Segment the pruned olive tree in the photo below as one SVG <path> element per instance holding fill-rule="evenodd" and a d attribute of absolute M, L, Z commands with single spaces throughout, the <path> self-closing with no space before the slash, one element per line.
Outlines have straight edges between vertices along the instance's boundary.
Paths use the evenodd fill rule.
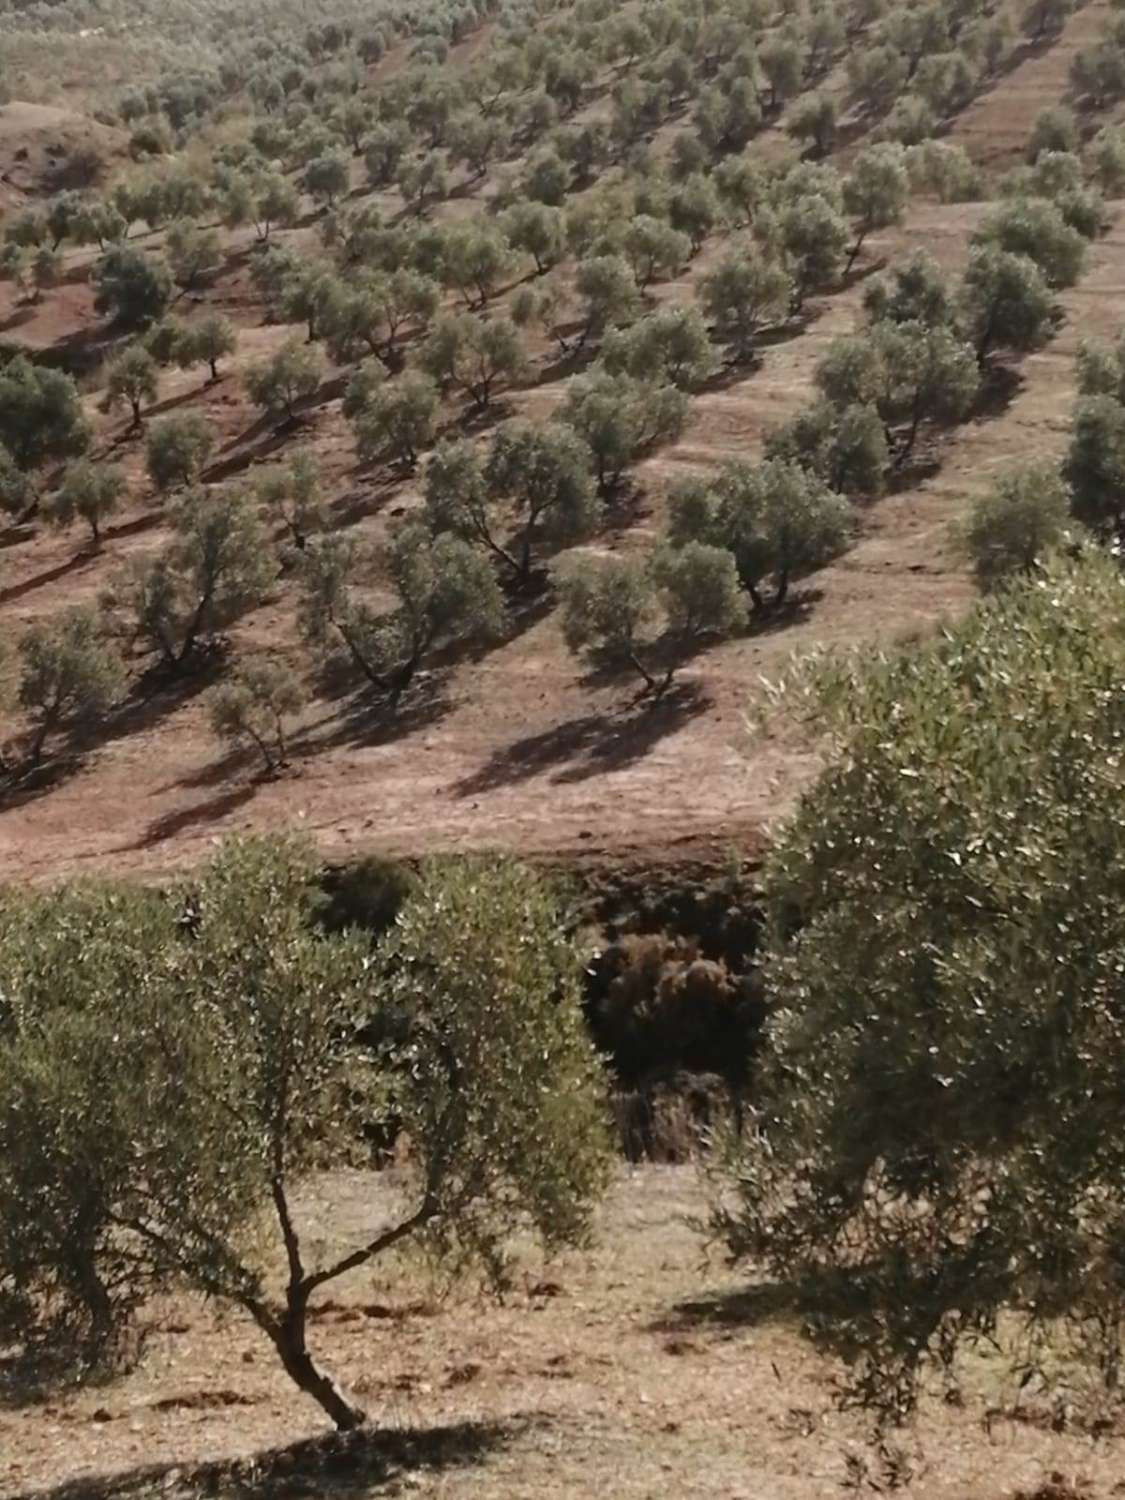
<path fill-rule="evenodd" d="M 1070 522 L 1070 495 L 1056 465 L 1044 462 L 1030 462 L 1003 474 L 972 505 L 963 527 L 963 544 L 981 588 L 991 589 L 1018 575 L 1028 575 L 1062 539 Z"/>
<path fill-rule="evenodd" d="M 129 1326 L 145 1294 L 185 1285 L 250 1315 L 291 1379 L 342 1431 L 361 1425 L 367 1414 L 323 1368 L 307 1345 L 309 1316 L 326 1287 L 408 1243 L 500 1275 L 512 1235 L 531 1230 L 549 1249 L 586 1242 L 608 1171 L 603 1076 L 581 1020 L 578 960 L 547 882 L 515 866 L 478 861 L 425 868 L 377 955 L 357 934 L 328 934 L 316 919 L 320 898 L 312 854 L 294 840 L 227 842 L 204 870 L 176 884 L 161 898 L 98 884 L 30 894 L 8 891 L 0 905 L 0 946 L 6 978 L 0 1076 L 0 1264 L 17 1297 L 16 1332 L 32 1339 L 60 1304 L 104 1346 Z M 335 1199 L 320 1195 L 315 1218 L 301 1208 L 298 1189 L 323 1164 L 369 1161 L 371 1129 L 394 1118 L 409 1141 L 409 1167 L 366 1234 L 335 1222 Z M 364 1025 L 394 1015 L 397 1042 L 385 1050 L 364 1044 Z"/>
<path fill-rule="evenodd" d="M 210 700 L 210 719 L 213 732 L 220 743 L 234 749 L 252 746 L 262 758 L 266 775 L 273 775 L 285 765 L 287 757 L 286 723 L 303 707 L 304 697 L 299 678 L 292 669 L 263 657 L 243 663 L 231 679 L 214 690 Z"/>
<path fill-rule="evenodd" d="M 44 511 L 51 523 L 61 528 L 69 527 L 77 518 L 89 525 L 93 548 L 98 548 L 102 540 L 102 527 L 117 509 L 126 490 L 126 475 L 120 466 L 80 459 L 67 466 L 60 485 L 44 504 Z"/>
<path fill-rule="evenodd" d="M 600 495 L 609 495 L 620 483 L 628 465 L 662 442 L 674 442 L 682 431 L 687 418 L 688 402 L 685 394 L 672 385 L 658 385 L 599 370 L 571 382 L 557 418 L 575 429 L 590 449 Z"/>

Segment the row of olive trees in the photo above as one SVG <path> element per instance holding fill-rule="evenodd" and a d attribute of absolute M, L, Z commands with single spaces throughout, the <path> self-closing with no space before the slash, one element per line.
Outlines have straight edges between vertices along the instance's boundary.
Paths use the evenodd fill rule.
<path fill-rule="evenodd" d="M 279 839 L 227 843 L 207 867 L 162 893 L 102 881 L 32 895 L 9 888 L 0 895 L 0 943 L 6 980 L 0 1019 L 0 1334 L 7 1349 L 103 1372 L 125 1356 L 141 1305 L 153 1293 L 186 1286 L 250 1315 L 290 1378 L 344 1431 L 367 1418 L 308 1349 L 307 1326 L 319 1296 L 338 1279 L 412 1245 L 503 1280 L 507 1244 L 529 1230 L 548 1249 L 584 1243 L 609 1170 L 604 1078 L 580 1014 L 579 959 L 547 882 L 515 866 L 477 862 L 426 867 L 413 883 L 395 924 L 373 951 L 369 934 L 327 932 L 320 923 L 316 868 L 305 846 Z M 347 1228 L 331 1192 L 318 1191 L 315 1224 L 299 1198 L 303 1183 L 324 1167 L 373 1164 L 373 1140 L 399 1134 L 407 1148 L 393 1182 L 371 1175 L 369 1230 Z"/>

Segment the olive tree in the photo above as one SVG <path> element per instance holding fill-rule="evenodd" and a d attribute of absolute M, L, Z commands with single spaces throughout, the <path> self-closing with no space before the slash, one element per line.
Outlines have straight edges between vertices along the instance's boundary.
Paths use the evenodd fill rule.
<path fill-rule="evenodd" d="M 964 546 L 981 588 L 990 589 L 1020 574 L 1030 573 L 1064 536 L 1070 517 L 1070 495 L 1056 465 L 1033 461 L 1003 474 L 973 503 L 964 526 Z"/>
<path fill-rule="evenodd" d="M 643 291 L 655 281 L 674 276 L 690 259 L 691 245 L 690 239 L 665 221 L 646 214 L 637 214 L 627 226 L 621 238 L 621 250 L 631 266 L 637 289 Z"/>
<path fill-rule="evenodd" d="M 1125 533 L 1125 408 L 1113 395 L 1094 395 L 1080 398 L 1075 408 L 1070 441 L 1062 472 L 1071 488 L 1073 514 L 1093 531 L 1121 540 Z"/>
<path fill-rule="evenodd" d="M 128 346 L 108 365 L 106 373 L 106 406 L 111 408 L 125 402 L 132 412 L 132 427 L 136 430 L 141 424 L 141 410 L 143 403 L 157 401 L 159 377 L 157 362 L 144 344 L 138 342 Z"/>
<path fill-rule="evenodd" d="M 575 273 L 575 289 L 583 305 L 583 327 L 579 342 L 580 346 L 601 336 L 607 329 L 630 321 L 637 308 L 636 284 L 628 262 L 622 256 L 610 254 L 585 258 L 578 263 Z"/>
<path fill-rule="evenodd" d="M 214 440 L 212 425 L 202 413 L 191 412 L 183 415 L 164 418 L 150 427 L 146 441 L 146 466 L 149 475 L 158 493 L 192 484 L 204 470 L 213 448 Z"/>
<path fill-rule="evenodd" d="M 84 452 L 90 441 L 90 430 L 75 381 L 63 372 L 33 364 L 24 355 L 16 355 L 0 368 L 0 443 L 22 470 L 32 470 L 49 461 L 75 457 Z"/>
<path fill-rule="evenodd" d="M 565 252 L 565 229 L 561 212 L 558 208 L 531 201 L 521 201 L 512 205 L 504 214 L 501 221 L 504 233 L 510 246 L 515 250 L 532 257 L 538 275 L 543 275 L 561 260 Z"/>
<path fill-rule="evenodd" d="M 756 337 L 763 327 L 782 321 L 787 315 L 793 295 L 792 280 L 782 263 L 751 248 L 727 252 L 700 280 L 699 297 L 705 314 L 712 322 L 716 336 L 729 346 L 732 360 L 737 363 L 749 360 L 753 355 Z"/>
<path fill-rule="evenodd" d="M 350 183 L 348 159 L 342 152 L 329 152 L 313 158 L 306 166 L 303 179 L 304 189 L 317 203 L 327 208 L 332 208 L 339 198 L 347 193 Z"/>
<path fill-rule="evenodd" d="M 706 325 L 699 309 L 690 305 L 666 305 L 647 314 L 627 329 L 610 332 L 603 342 L 601 359 L 602 367 L 612 375 L 622 371 L 636 378 L 652 380 L 685 389 L 698 386 L 714 372 L 716 360 Z"/>
<path fill-rule="evenodd" d="M 1067 223 L 1059 207 L 1046 198 L 1017 198 L 1004 203 L 990 215 L 974 238 L 976 244 L 993 244 L 1003 251 L 1026 257 L 1038 267 L 1049 286 L 1057 289 L 1072 286 L 1081 275 L 1085 264 L 1087 245 L 1084 236 Z"/>
<path fill-rule="evenodd" d="M 537 423 L 516 419 L 499 426 L 483 463 L 468 443 L 447 443 L 437 448 L 426 470 L 425 485 L 426 508 L 436 531 L 449 531 L 480 543 L 508 569 L 520 587 L 530 583 L 534 544 L 540 534 L 557 546 L 581 539 L 593 530 L 601 514 L 592 480 L 590 448 L 571 427 L 558 423 Z"/>
<path fill-rule="evenodd" d="M 313 1357 L 306 1335 L 316 1301 L 335 1281 L 406 1245 L 499 1273 L 510 1237 L 529 1230 L 550 1250 L 587 1243 L 593 1210 L 609 1175 L 603 1077 L 581 1019 L 579 961 L 547 881 L 512 865 L 478 861 L 425 867 L 377 955 L 357 934 L 329 934 L 317 920 L 320 897 L 311 851 L 292 840 L 226 842 L 205 869 L 175 883 L 163 898 L 101 885 L 6 897 L 0 920 L 7 1000 L 0 1072 L 0 1234 L 27 1296 L 29 1322 L 55 1287 L 81 1308 L 100 1301 L 111 1330 L 128 1327 L 143 1295 L 185 1285 L 249 1315 L 294 1383 L 343 1431 L 364 1423 L 367 1414 Z M 371 1129 L 396 1120 L 411 1146 L 397 1201 L 377 1228 L 330 1251 L 315 1248 L 336 1225 L 334 1197 L 303 1212 L 297 1190 L 324 1162 L 369 1160 Z M 397 1037 L 393 1046 L 374 1048 L 362 1041 L 372 1030 Z"/>
<path fill-rule="evenodd" d="M 489 407 L 498 386 L 517 381 L 526 369 L 526 358 L 519 330 L 507 316 L 479 318 L 467 313 L 454 313 L 438 317 L 418 354 L 419 365 L 444 389 L 453 386 L 462 389 L 478 410 Z"/>
<path fill-rule="evenodd" d="M 793 281 L 793 306 L 799 310 L 809 292 L 822 289 L 836 281 L 843 270 L 849 239 L 848 224 L 829 200 L 819 193 L 803 194 L 786 203 L 779 216 L 777 227 L 779 242 L 786 256 Z"/>
<path fill-rule="evenodd" d="M 336 534 L 315 540 L 301 557 L 304 591 L 300 622 L 305 640 L 323 650 L 341 646 L 351 664 L 371 687 L 386 698 L 393 712 L 431 648 L 441 643 L 482 644 L 496 639 L 502 632 L 505 614 L 502 596 L 488 555 L 456 535 L 437 536 L 415 520 L 397 529 L 382 559 L 367 558 L 350 539 Z M 397 603 L 391 610 L 377 610 L 363 598 L 362 586 L 378 582 L 381 573 L 393 589 Z"/>
<path fill-rule="evenodd" d="M 133 247 L 117 245 L 111 247 L 95 265 L 91 274 L 95 292 L 95 309 L 100 313 L 107 313 L 122 326 L 128 328 L 142 328 L 159 319 L 168 307 L 173 293 L 173 275 L 163 260 L 150 257 Z"/>
<path fill-rule="evenodd" d="M 670 536 L 674 546 L 696 540 L 729 551 L 756 613 L 766 608 L 765 585 L 772 582 L 774 608 L 785 603 L 792 582 L 826 565 L 849 547 L 853 526 L 851 506 L 816 475 L 791 462 L 771 458 L 757 465 L 739 462 L 727 465 L 712 482 L 691 481 L 675 488 L 670 495 Z"/>
<path fill-rule="evenodd" d="M 656 385 L 626 376 L 597 371 L 571 381 L 557 418 L 575 429 L 590 448 L 600 495 L 609 495 L 619 484 L 627 467 L 660 442 L 675 442 L 687 421 L 688 398 L 673 385 Z"/>
<path fill-rule="evenodd" d="M 321 490 L 319 469 L 314 455 L 307 449 L 298 449 L 292 453 L 287 463 L 270 467 L 256 477 L 253 486 L 254 497 L 266 511 L 280 516 L 294 546 L 303 551 L 312 532 L 322 529 L 326 523 L 327 515 Z"/>
<path fill-rule="evenodd" d="M 131 611 L 138 632 L 159 655 L 163 666 L 179 672 L 189 664 L 203 640 L 227 626 L 261 599 L 273 577 L 269 549 L 256 516 L 245 497 L 200 489 L 187 491 L 179 500 L 172 519 L 174 537 L 154 559 L 140 561 L 124 579 L 123 600 Z"/>
<path fill-rule="evenodd" d="M 34 494 L 30 476 L 20 468 L 6 447 L 0 443 L 0 508 L 5 514 L 14 518 L 20 516 L 32 502 Z"/>
<path fill-rule="evenodd" d="M 291 423 L 295 421 L 298 406 L 312 397 L 318 391 L 323 373 L 323 361 L 316 350 L 297 340 L 290 340 L 281 346 L 271 357 L 247 371 L 244 378 L 247 392 L 253 402 L 269 417 Z"/>
<path fill-rule="evenodd" d="M 413 469 L 422 451 L 433 442 L 439 403 L 439 393 L 434 381 L 422 372 L 409 370 L 395 380 L 376 383 L 350 408 L 357 449 L 361 461 L 370 462 L 384 452 L 409 471 Z"/>
<path fill-rule="evenodd" d="M 1040 344 L 1049 334 L 1053 311 L 1050 289 L 1037 264 L 1026 256 L 984 244 L 973 249 L 960 289 L 961 312 L 967 335 L 974 343 L 979 363 L 983 364 L 992 350 L 998 346 L 1024 353 Z"/>
<path fill-rule="evenodd" d="M 218 314 L 209 314 L 199 320 L 186 324 L 181 330 L 174 347 L 174 358 L 181 368 L 186 369 L 200 363 L 208 365 L 211 382 L 219 380 L 219 361 L 235 352 L 237 345 L 237 329 L 230 320 Z"/>
<path fill-rule="evenodd" d="M 903 148 L 890 142 L 869 147 L 859 154 L 843 185 L 843 205 L 854 221 L 855 239 L 850 249 L 845 267 L 845 274 L 850 272 L 868 235 L 874 230 L 888 227 L 901 221 L 910 196 L 910 181 Z"/>
<path fill-rule="evenodd" d="M 778 685 L 776 700 L 825 733 L 830 762 L 779 838 L 762 883 L 770 895 L 765 977 L 773 998 L 748 1127 L 730 1147 L 715 1224 L 733 1251 L 798 1291 L 806 1323 L 851 1365 L 850 1395 L 892 1420 L 914 1406 L 922 1374 L 935 1371 L 955 1399 L 963 1352 L 982 1340 L 1049 1383 L 1060 1377 L 1059 1343 L 1109 1390 L 1117 1384 L 1125 1306 L 1117 1246 L 1125 1168 L 1116 1122 L 1125 1063 L 1117 997 L 1125 947 L 1115 876 L 1125 855 L 1119 817 L 1124 727 L 1106 703 L 1125 671 L 1125 602 L 1117 563 L 1092 549 L 1000 590 L 931 639 L 871 657 L 824 658 Z"/>
<path fill-rule="evenodd" d="M 658 701 L 672 684 L 676 667 L 675 652 L 678 645 L 704 636 L 719 639 L 735 631 L 745 620 L 745 606 L 730 552 L 692 541 L 680 549 L 632 556 L 586 555 L 570 558 L 556 575 L 564 639 L 572 652 L 599 666 L 636 671 L 644 683 L 644 693 Z"/>
<path fill-rule="evenodd" d="M 53 524 L 63 528 L 69 527 L 75 519 L 82 519 L 89 527 L 94 548 L 100 547 L 102 538 L 102 526 L 117 509 L 126 490 L 125 472 L 118 466 L 80 459 L 67 466 L 60 485 L 44 506 L 47 517 Z"/>
<path fill-rule="evenodd" d="M 105 633 L 104 624 L 96 612 L 86 608 L 72 608 L 31 627 L 20 639 L 18 649 L 20 672 L 19 701 L 32 721 L 29 755 L 33 765 L 39 763 L 49 737 L 57 731 L 85 727 L 104 715 L 118 695 L 124 682 L 124 667 L 119 655 Z"/>
<path fill-rule="evenodd" d="M 267 659 L 244 662 L 229 682 L 221 685 L 210 695 L 210 717 L 212 730 L 220 742 L 236 750 L 250 744 L 262 757 L 266 774 L 271 775 L 284 766 L 287 758 L 286 722 L 301 709 L 304 700 L 299 681 L 291 669 Z"/>

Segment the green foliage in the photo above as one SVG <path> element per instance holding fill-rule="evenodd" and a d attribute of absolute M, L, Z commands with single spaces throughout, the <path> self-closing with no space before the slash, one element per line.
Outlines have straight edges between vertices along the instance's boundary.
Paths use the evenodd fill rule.
<path fill-rule="evenodd" d="M 159 492 L 192 484 L 204 470 L 213 448 L 214 436 L 211 424 L 201 413 L 191 412 L 183 415 L 167 417 L 151 425 L 146 438 L 146 467 L 153 484 Z"/>
<path fill-rule="evenodd" d="M 572 380 L 558 414 L 559 420 L 572 426 L 585 441 L 591 451 L 600 494 L 609 494 L 620 482 L 627 466 L 660 442 L 674 442 L 682 431 L 687 418 L 687 397 L 673 385 L 655 385 L 626 376 L 596 370 L 592 374 Z"/>
<path fill-rule="evenodd" d="M 81 459 L 68 465 L 59 487 L 43 507 L 49 520 L 58 527 L 69 527 L 77 517 L 89 526 L 94 547 L 100 546 L 102 525 L 117 509 L 126 490 L 126 478 L 123 470 L 117 466 Z"/>
<path fill-rule="evenodd" d="M 1064 534 L 1069 519 L 1070 495 L 1055 466 L 1035 461 L 1004 474 L 974 504 L 966 521 L 964 544 L 981 588 L 992 588 L 1018 574 L 1027 574 L 1055 547 Z"/>
<path fill-rule="evenodd" d="M 984 195 L 983 181 L 979 170 L 962 147 L 944 141 L 927 140 L 922 144 L 911 147 L 908 153 L 908 168 L 915 191 L 930 192 L 942 203 L 978 202 Z"/>
<path fill-rule="evenodd" d="M 1049 334 L 1053 312 L 1050 290 L 1037 264 L 1026 256 L 1004 250 L 994 245 L 983 245 L 973 249 L 962 284 L 960 298 L 962 315 L 967 335 L 973 340 L 980 362 L 996 347 L 1007 347 L 1019 352 L 1026 352 L 1041 343 Z"/>
<path fill-rule="evenodd" d="M 655 281 L 673 277 L 690 259 L 691 242 L 688 236 L 678 231 L 666 222 L 647 214 L 638 214 L 627 225 L 621 239 L 621 250 L 631 266 L 637 289 L 643 291 Z"/>
<path fill-rule="evenodd" d="M 1023 33 L 1033 41 L 1040 41 L 1061 31 L 1067 19 L 1075 8 L 1076 0 L 1025 0 L 1019 17 Z"/>
<path fill-rule="evenodd" d="M 1063 104 L 1041 109 L 1035 119 L 1028 145 L 1028 158 L 1033 164 L 1044 151 L 1071 153 L 1077 152 L 1079 145 L 1077 122 L 1073 111 Z"/>
<path fill-rule="evenodd" d="M 621 255 L 602 255 L 580 259 L 575 272 L 575 289 L 584 306 L 584 325 L 581 342 L 600 337 L 608 328 L 630 322 L 637 306 L 636 283 L 628 262 Z"/>
<path fill-rule="evenodd" d="M 327 650 L 342 646 L 353 668 L 394 707 L 415 676 L 428 651 L 442 642 L 487 643 L 502 633 L 505 611 L 495 573 L 486 554 L 456 535 L 435 536 L 424 526 L 413 520 L 398 528 L 381 562 L 398 599 L 395 610 L 376 612 L 357 592 L 357 585 L 371 583 L 371 564 L 350 539 L 335 534 L 311 542 L 302 558 L 304 594 L 300 620 L 302 633 L 311 644 Z"/>
<path fill-rule="evenodd" d="M 253 402 L 272 418 L 293 421 L 299 404 L 310 399 L 318 391 L 323 372 L 323 361 L 315 349 L 297 340 L 289 340 L 279 348 L 273 356 L 247 371 L 244 378 L 247 392 Z"/>
<path fill-rule="evenodd" d="M 626 330 L 614 330 L 603 341 L 601 363 L 610 374 L 624 372 L 636 379 L 656 380 L 683 389 L 690 389 L 704 382 L 715 369 L 715 356 L 704 320 L 698 309 L 690 305 L 667 305 L 650 312 Z"/>
<path fill-rule="evenodd" d="M 830 95 L 816 93 L 807 96 L 798 102 L 790 113 L 786 123 L 787 132 L 797 140 L 806 143 L 816 157 L 826 156 L 835 143 L 837 126 L 837 114 L 835 102 Z"/>
<path fill-rule="evenodd" d="M 182 670 L 205 637 L 213 636 L 261 599 L 273 577 L 269 549 L 255 513 L 244 497 L 194 488 L 180 497 L 173 515 L 173 539 L 154 559 L 141 561 L 124 577 L 122 593 L 140 634 L 171 670 Z"/>
<path fill-rule="evenodd" d="M 138 342 L 128 345 L 106 368 L 106 406 L 112 408 L 123 402 L 131 408 L 133 427 L 141 425 L 141 407 L 144 402 L 155 403 L 158 393 L 158 369 L 156 361 L 144 344 Z"/>
<path fill-rule="evenodd" d="M 20 640 L 18 650 L 20 666 L 19 702 L 32 718 L 31 762 L 38 763 L 49 737 L 56 732 L 87 727 L 105 714 L 124 685 L 124 669 L 119 655 L 106 638 L 103 623 L 94 611 L 75 607 L 29 629 Z"/>
<path fill-rule="evenodd" d="M 85 451 L 90 439 L 90 432 L 75 381 L 63 372 L 32 364 L 25 356 L 17 355 L 0 368 L 0 442 L 21 469 L 32 469 L 48 461 L 78 456 Z"/>
<path fill-rule="evenodd" d="M 752 357 L 756 335 L 763 327 L 782 321 L 788 312 L 793 293 L 792 281 L 784 266 L 777 261 L 748 248 L 728 252 L 699 282 L 699 296 L 704 312 L 713 323 L 716 335 L 729 345 L 733 360 L 740 362 Z"/>
<path fill-rule="evenodd" d="M 505 213 L 502 220 L 503 229 L 511 248 L 532 257 L 538 274 L 543 275 L 561 260 L 565 252 L 565 234 L 562 216 L 559 210 L 537 202 L 527 201 L 513 204 Z"/>
<path fill-rule="evenodd" d="M 264 658 L 243 664 L 230 682 L 214 690 L 210 700 L 211 729 L 222 744 L 237 749 L 249 744 L 261 755 L 266 773 L 271 774 L 284 765 L 287 757 L 286 722 L 302 708 L 304 699 L 299 682 L 290 668 Z"/>
<path fill-rule="evenodd" d="M 92 272 L 92 279 L 95 289 L 95 308 L 100 313 L 107 313 L 117 322 L 127 328 L 141 328 L 161 318 L 170 303 L 173 290 L 172 274 L 164 262 L 146 255 L 135 248 L 119 245 L 110 248 L 95 265 Z"/>
<path fill-rule="evenodd" d="M 918 251 L 904 261 L 898 262 L 889 274 L 871 282 L 864 292 L 864 309 L 872 322 L 885 320 L 897 323 L 916 323 L 933 328 L 951 324 L 954 313 L 953 303 L 944 277 L 937 263 L 926 252 Z"/>
<path fill-rule="evenodd" d="M 1111 1390 L 1121 1358 L 1122 1284 L 1117 1249 L 1123 1175 L 1116 1121 L 1124 1059 L 1114 996 L 1124 943 L 1114 877 L 1124 855 L 1119 817 L 1123 725 L 1111 706 L 1123 674 L 1125 595 L 1117 562 L 1091 551 L 1010 585 L 923 645 L 806 666 L 777 695 L 830 731 L 836 753 L 780 840 L 765 876 L 772 925 L 765 974 L 775 1001 L 756 1078 L 753 1125 L 733 1147 L 717 1226 L 731 1248 L 798 1290 L 807 1324 L 851 1365 L 850 1395 L 892 1419 L 912 1408 L 927 1367 L 955 1387 L 959 1355 L 981 1338 L 998 1342 L 1049 1382 L 1059 1341 Z"/>
<path fill-rule="evenodd" d="M 841 215 L 829 200 L 818 193 L 801 195 L 786 203 L 779 216 L 777 229 L 780 244 L 788 258 L 790 272 L 794 282 L 794 303 L 799 308 L 809 292 L 823 289 L 838 280 L 843 270 L 849 237 L 848 227 Z"/>
<path fill-rule="evenodd" d="M 791 583 L 828 563 L 847 549 L 853 525 L 850 505 L 813 473 L 792 462 L 774 458 L 759 464 L 734 463 L 726 466 L 712 481 L 690 481 L 673 489 L 669 497 L 671 542 L 680 547 L 693 540 L 724 549 L 732 555 L 739 577 L 756 611 L 765 608 L 764 585 L 772 581 L 775 607 L 785 603 Z"/>
<path fill-rule="evenodd" d="M 1089 148 L 1090 167 L 1095 180 L 1102 191 L 1112 198 L 1120 197 L 1125 187 L 1125 128 L 1107 125 L 1101 128 L 1094 137 Z"/>
<path fill-rule="evenodd" d="M 385 452 L 396 462 L 412 470 L 421 452 L 432 443 L 439 404 L 438 390 L 433 380 L 422 372 L 409 370 L 395 380 L 377 383 L 360 393 L 358 386 L 351 416 L 360 460 L 369 463 Z"/>
<path fill-rule="evenodd" d="M 69 1303 L 91 1331 L 120 1332 L 146 1292 L 184 1284 L 244 1309 L 268 1338 L 287 1373 L 343 1429 L 365 1416 L 316 1364 L 305 1343 L 309 1306 L 321 1288 L 409 1239 L 502 1274 L 504 1245 L 513 1233 L 530 1227 L 550 1249 L 587 1241 L 592 1209 L 609 1175 L 602 1079 L 580 1017 L 577 960 L 547 884 L 515 867 L 480 863 L 423 870 L 374 966 L 365 943 L 349 934 L 328 934 L 315 921 L 320 899 L 308 850 L 290 839 L 226 843 L 207 868 L 160 899 L 103 885 L 5 899 L 0 938 L 8 980 L 0 1090 L 0 1244 L 28 1293 L 28 1321 L 42 1309 Z M 316 1223 L 298 1213 L 293 1190 L 315 1167 L 364 1159 L 367 1130 L 397 1114 L 412 1145 L 399 1216 L 370 1241 L 337 1258 L 314 1257 L 332 1205 L 320 1204 Z M 406 1037 L 388 1053 L 364 1050 L 357 1027 L 372 1018 L 406 1017 Z M 283 1290 L 270 1273 L 280 1257 L 291 1271 Z"/>

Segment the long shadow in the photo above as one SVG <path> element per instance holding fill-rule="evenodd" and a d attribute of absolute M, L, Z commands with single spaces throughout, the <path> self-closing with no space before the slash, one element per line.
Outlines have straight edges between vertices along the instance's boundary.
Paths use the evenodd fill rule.
<path fill-rule="evenodd" d="M 634 701 L 615 710 L 579 716 L 538 734 L 522 738 L 493 753 L 479 771 L 456 782 L 450 790 L 462 799 L 551 774 L 551 780 L 561 784 L 578 782 L 622 768 L 643 758 L 662 740 L 705 710 L 711 700 L 698 683 L 675 684 L 657 700 Z"/>
<path fill-rule="evenodd" d="M 247 783 L 202 800 L 190 806 L 165 815 L 153 821 L 139 840 L 124 846 L 124 851 L 130 852 L 152 848 L 199 824 L 210 823 L 234 811 L 252 798 L 258 789 L 255 783 Z"/>
<path fill-rule="evenodd" d="M 247 1459 L 223 1459 L 195 1465 L 178 1462 L 141 1466 L 115 1474 L 94 1476 L 12 1495 L 9 1500 L 114 1500 L 158 1494 L 178 1500 L 205 1495 L 221 1496 L 228 1500 L 296 1500 L 299 1496 L 330 1495 L 342 1500 L 359 1500 L 392 1483 L 397 1494 L 399 1479 L 423 1469 L 437 1472 L 483 1462 L 490 1452 L 510 1443 L 529 1426 L 530 1418 L 516 1418 L 501 1422 L 473 1421 L 434 1427 L 404 1427 L 388 1430 L 361 1428 L 353 1432 L 318 1436 L 260 1452 Z"/>
<path fill-rule="evenodd" d="M 20 600 L 36 590 L 68 576 L 91 564 L 97 558 L 98 554 L 88 549 L 75 554 L 64 562 L 54 567 L 1 591 L 0 592 L 0 604 L 10 603 Z"/>

